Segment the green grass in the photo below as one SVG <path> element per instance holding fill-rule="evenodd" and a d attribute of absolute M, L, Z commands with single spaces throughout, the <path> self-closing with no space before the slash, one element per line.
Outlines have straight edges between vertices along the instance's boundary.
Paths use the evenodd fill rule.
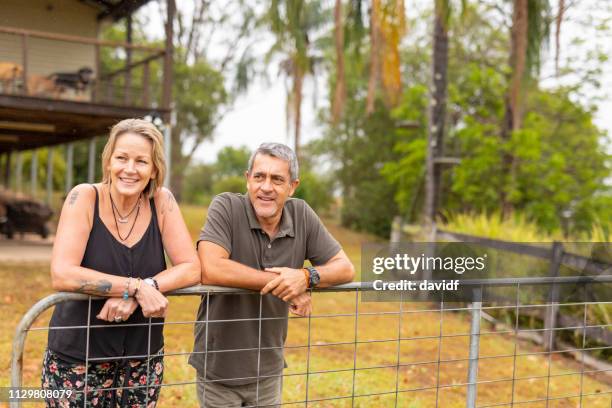
<path fill-rule="evenodd" d="M 452 213 L 447 215 L 447 221 L 438 225 L 441 229 L 483 237 L 514 242 L 550 242 L 555 241 L 578 242 L 610 242 L 610 237 L 608 231 L 612 231 L 612 221 L 602 224 L 594 224 L 590 231 L 580 233 L 567 237 L 563 236 L 562 231 L 545 232 L 534 223 L 521 214 L 515 214 L 504 221 L 498 213 L 488 214 Z"/>
<path fill-rule="evenodd" d="M 522 215 L 516 215 L 506 220 L 502 220 L 499 214 L 452 214 L 446 223 L 439 228 L 473 235 L 516 242 L 550 242 L 563 239 L 560 233 L 550 234 L 542 232 L 535 224 L 528 221 Z"/>
<path fill-rule="evenodd" d="M 355 293 L 315 293 L 313 300 L 315 317 L 311 318 L 310 360 L 308 364 L 308 318 L 290 319 L 286 355 L 288 366 L 283 395 L 284 402 L 299 402 L 305 399 L 307 390 L 309 400 L 336 397 L 350 397 L 341 399 L 309 403 L 309 407 L 352 407 L 353 369 L 396 364 L 398 356 L 397 338 L 422 337 L 418 339 L 401 341 L 399 351 L 400 363 L 407 364 L 398 371 L 395 367 L 358 370 L 354 376 L 354 390 L 356 395 L 393 391 L 393 394 L 355 398 L 354 407 L 395 407 L 396 381 L 401 390 L 433 387 L 437 384 L 448 385 L 466 383 L 467 361 L 440 363 L 438 380 L 438 354 L 442 360 L 467 358 L 468 352 L 468 338 L 464 336 L 447 337 L 440 341 L 439 334 L 467 334 L 469 329 L 469 315 L 464 312 L 444 312 L 440 331 L 440 312 L 421 311 L 430 305 L 419 303 L 404 304 L 402 309 L 415 311 L 402 316 L 400 333 L 397 314 L 361 315 L 355 328 Z M 23 263 L 0 265 L 4 284 L 0 288 L 1 309 L 3 318 L 0 322 L 0 386 L 8 386 L 11 343 L 15 327 L 23 314 L 38 300 L 52 292 L 49 285 L 48 265 Z M 479 362 L 479 381 L 512 378 L 513 366 L 517 377 L 548 375 L 548 361 L 546 356 L 517 357 L 515 367 L 512 358 L 485 358 Z M 24 364 L 24 384 L 38 387 L 42 353 L 46 343 L 46 331 L 33 331 L 28 334 Z M 165 329 L 166 353 L 188 353 L 192 350 L 193 330 L 192 324 L 169 324 Z M 360 266 L 360 243 L 375 241 L 373 237 L 348 231 L 328 222 L 328 229 L 341 243 L 358 270 Z M 174 385 L 163 389 L 160 403 L 162 407 L 196 407 L 195 385 Z M 187 355 L 166 357 L 165 384 L 194 381 L 195 372 L 187 363 Z M 478 385 L 478 401 L 479 405 L 510 401 L 512 381 L 504 381 Z M 493 334 L 481 336 L 481 357 L 513 354 L 515 345 L 510 335 Z M 172 297 L 167 322 L 177 323 L 194 319 L 200 298 L 195 297 Z M 414 408 L 436 407 L 435 389 L 398 393 L 398 406 Z M 546 396 L 547 383 L 545 379 L 519 381 L 515 383 L 515 401 L 536 399 Z M 550 396 L 572 395 L 580 392 L 580 375 L 567 375 L 550 378 Z M 465 407 L 466 386 L 441 387 L 438 397 L 438 406 L 448 408 Z M 181 206 L 192 237 L 195 241 L 205 216 L 205 208 L 193 206 Z M 552 374 L 567 374 L 581 369 L 578 363 L 561 355 L 554 355 L 550 369 Z M 382 312 L 398 312 L 398 303 L 367 303 L 358 301 L 359 313 Z M 583 394 L 610 391 L 610 386 L 589 376 L 583 376 Z M 583 398 L 583 407 L 610 408 L 610 394 Z M 549 407 L 576 407 L 577 399 L 552 400 Z M 541 351 L 534 346 L 519 342 L 517 353 Z M 46 326 L 50 316 L 49 310 L 36 321 L 35 326 Z M 348 370 L 341 372 L 304 375 L 307 365 L 311 372 L 327 370 Z M 378 342 L 357 345 L 355 358 L 353 341 L 356 333 L 359 341 L 375 340 Z M 344 317 L 319 318 L 324 314 L 348 314 Z M 322 344 L 347 341 L 352 344 L 329 346 Z M 543 407 L 544 403 L 534 404 L 521 404 L 521 407 Z M 492 327 L 483 324 L 482 331 L 493 331 Z"/>

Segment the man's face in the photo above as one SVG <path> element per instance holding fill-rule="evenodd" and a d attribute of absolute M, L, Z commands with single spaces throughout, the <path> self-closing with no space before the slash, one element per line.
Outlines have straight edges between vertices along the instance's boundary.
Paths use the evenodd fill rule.
<path fill-rule="evenodd" d="M 299 183 L 299 179 L 291 182 L 290 178 L 289 163 L 282 159 L 263 154 L 256 154 L 251 172 L 246 174 L 248 195 L 253 206 L 256 214 L 259 219 L 272 219 L 281 214 L 285 201 L 293 194 Z"/>

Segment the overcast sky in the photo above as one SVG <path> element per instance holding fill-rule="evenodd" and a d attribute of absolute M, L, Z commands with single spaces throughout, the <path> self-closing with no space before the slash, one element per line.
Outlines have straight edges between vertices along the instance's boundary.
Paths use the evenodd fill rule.
<path fill-rule="evenodd" d="M 202 143 L 196 153 L 196 161 L 215 162 L 217 152 L 224 146 L 236 146 L 246 145 L 252 150 L 261 143 L 271 141 L 293 144 L 291 138 L 287 136 L 285 118 L 285 102 L 286 94 L 284 81 L 280 78 L 273 80 L 271 84 L 266 84 L 262 81 L 253 84 L 247 94 L 238 98 L 231 112 L 226 115 L 216 129 L 213 140 Z M 612 17 L 612 8 L 607 0 L 576 0 L 568 11 L 562 28 L 561 45 L 562 49 L 561 56 L 563 61 L 570 58 L 582 61 L 581 67 L 592 66 L 590 52 L 598 45 L 607 55 L 612 56 L 612 41 L 598 34 L 594 26 L 603 22 L 602 16 Z M 597 105 L 596 124 L 607 132 L 609 141 L 612 134 L 612 59 L 604 63 L 600 89 L 587 89 L 587 94 L 583 102 Z M 314 84 L 309 80 L 305 86 L 302 119 L 302 141 L 306 142 L 321 136 L 322 128 L 317 124 L 315 107 L 313 102 Z M 162 27 L 159 18 L 158 6 L 152 1 L 140 11 L 150 17 L 149 27 Z M 317 109 L 324 108 L 327 104 L 324 86 L 326 80 L 318 79 Z M 420 0 L 412 8 L 407 7 L 408 18 L 415 18 L 432 1 Z M 549 77 L 553 71 L 552 57 L 554 47 L 544 56 L 547 62 L 542 68 L 542 77 Z M 556 86 L 559 82 L 553 78 L 542 82 L 544 86 Z M 575 82 L 576 78 L 564 78 L 563 83 Z M 575 43 L 576 38 L 582 39 L 582 43 Z M 161 35 L 161 30 L 156 30 L 155 35 Z M 410 29 L 405 39 L 409 40 Z M 179 3 L 180 8 L 186 3 Z"/>

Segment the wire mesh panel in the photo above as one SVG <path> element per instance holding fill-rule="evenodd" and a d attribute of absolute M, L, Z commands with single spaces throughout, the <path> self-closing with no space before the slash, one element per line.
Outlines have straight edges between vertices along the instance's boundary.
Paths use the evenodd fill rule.
<path fill-rule="evenodd" d="M 136 390 L 145 391 L 147 400 L 157 390 L 162 390 L 158 406 L 176 406 L 176 399 L 193 392 L 198 382 L 223 383 L 238 381 L 254 384 L 256 399 L 252 406 L 268 406 L 258 400 L 266 380 L 281 377 L 283 385 L 283 406 L 338 407 L 446 407 L 548 406 L 610 407 L 612 395 L 612 369 L 610 365 L 610 346 L 586 335 L 597 330 L 607 333 L 612 325 L 592 320 L 595 311 L 608 310 L 612 302 L 565 302 L 557 305 L 574 313 L 572 324 L 545 328 L 533 322 L 534 317 L 551 310 L 550 303 L 530 302 L 523 295 L 528 287 L 553 282 L 549 279 L 520 279 L 471 283 L 481 286 L 502 285 L 515 291 L 509 302 L 488 301 L 467 303 L 438 302 L 363 302 L 360 295 L 372 286 L 356 283 L 318 290 L 312 293 L 315 313 L 308 317 L 289 316 L 288 321 L 288 337 L 284 346 L 271 346 L 265 339 L 270 322 L 284 320 L 284 316 L 267 315 L 262 305 L 265 300 L 259 293 L 225 288 L 199 286 L 173 292 L 171 304 L 185 301 L 174 296 L 186 296 L 195 303 L 202 294 L 207 307 L 212 296 L 229 296 L 238 294 L 256 297 L 260 308 L 248 316 L 235 319 L 211 319 L 207 311 L 204 320 L 184 319 L 134 324 L 116 323 L 113 327 L 145 327 L 150 335 L 153 326 L 164 324 L 167 344 L 163 350 L 153 350 L 149 341 L 145 355 L 123 355 L 103 358 L 91 356 L 87 347 L 85 367 L 120 361 L 143 361 L 143 369 L 134 381 L 112 382 L 112 386 L 92 385 L 86 376 L 82 385 L 73 389 L 82 395 L 86 407 L 99 392 L 122 394 Z M 49 330 L 86 330 L 88 343 L 94 330 L 108 325 L 88 325 L 76 327 L 31 327 L 36 317 L 55 304 L 68 300 L 85 299 L 91 314 L 92 296 L 58 293 L 45 298 L 28 312 L 17 329 L 14 345 L 12 367 L 12 387 L 22 387 L 24 342 L 27 332 L 45 332 Z M 210 374 L 211 360 L 250 353 L 256 356 L 256 375 L 220 379 Z M 193 338 L 176 336 L 182 343 L 175 342 L 175 330 L 191 330 L 195 324 L 203 325 L 207 346 L 204 353 L 204 375 L 197 377 L 185 360 L 192 354 Z M 257 337 L 231 344 L 209 344 L 209 331 L 227 324 L 255 325 Z M 283 351 L 287 367 L 278 374 L 270 374 L 262 364 L 268 354 Z M 611 277 L 563 279 L 571 283 L 586 281 L 598 285 L 610 285 Z M 174 369 L 159 382 L 156 373 L 160 368 L 155 359 L 164 356 L 164 366 Z M 541 347 L 554 335 L 555 341 L 549 351 Z M 198 405 L 195 399 L 181 401 L 181 406 Z M 35 360 L 37 356 L 28 356 L 26 361 Z M 12 406 L 19 406 L 19 401 L 11 401 Z"/>

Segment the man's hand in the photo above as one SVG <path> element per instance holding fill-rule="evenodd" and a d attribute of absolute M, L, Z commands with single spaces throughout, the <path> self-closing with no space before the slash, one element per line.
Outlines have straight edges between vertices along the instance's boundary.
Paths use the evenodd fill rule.
<path fill-rule="evenodd" d="M 112 322 L 117 321 L 115 322 L 126 321 L 130 317 L 139 304 L 132 298 L 125 300 L 122 298 L 108 298 L 102 309 L 96 317 L 101 320 Z"/>
<path fill-rule="evenodd" d="M 275 267 L 271 268 L 266 268 L 265 271 L 270 272 L 277 273 L 279 276 L 275 278 L 263 287 L 260 294 L 264 295 L 270 292 L 284 301 L 287 302 L 295 298 L 306 291 L 307 285 L 305 274 L 303 269 L 295 269 L 284 267 Z"/>
<path fill-rule="evenodd" d="M 158 318 L 165 317 L 169 303 L 166 297 L 155 288 L 145 283 L 142 283 L 135 297 L 137 301 L 141 306 L 143 315 L 146 317 Z"/>
<path fill-rule="evenodd" d="M 312 301 L 310 293 L 303 293 L 292 299 L 289 303 L 290 305 L 290 311 L 294 314 L 300 316 L 305 317 L 310 315 L 312 311 Z"/>

